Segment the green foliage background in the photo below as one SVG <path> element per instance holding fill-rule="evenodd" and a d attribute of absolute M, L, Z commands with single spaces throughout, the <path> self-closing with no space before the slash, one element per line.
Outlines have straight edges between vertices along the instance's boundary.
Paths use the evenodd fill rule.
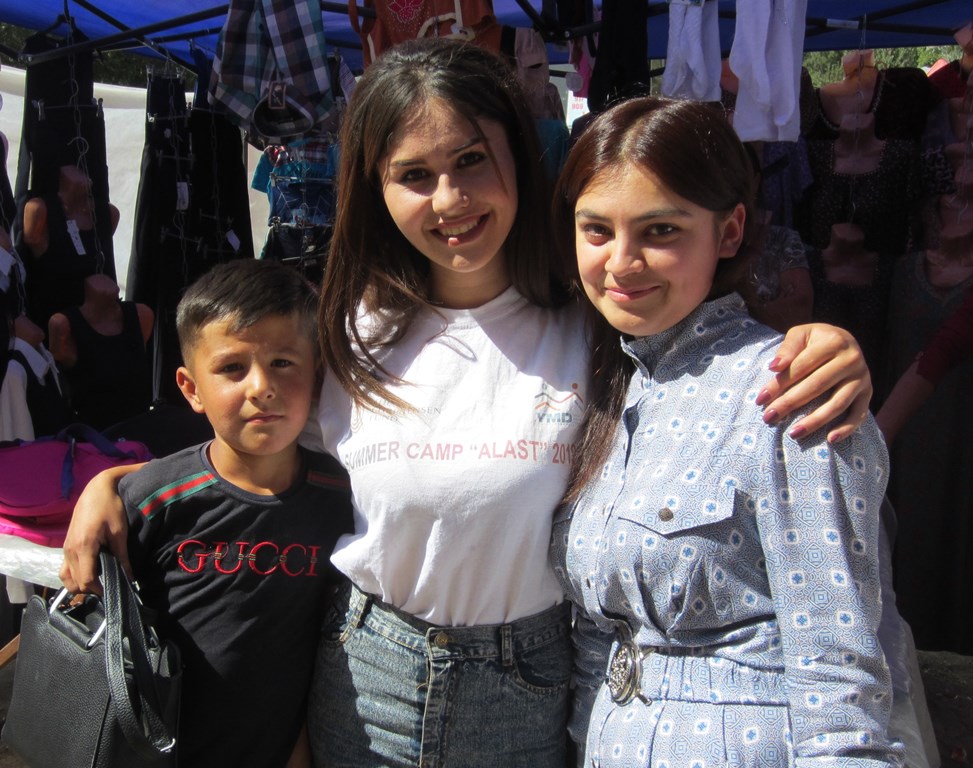
<path fill-rule="evenodd" d="M 935 47 L 923 47 L 880 49 L 875 49 L 876 65 L 881 68 L 898 67 L 929 67 L 941 58 L 949 61 L 959 56 L 959 46 L 939 46 Z M 804 64 L 808 71 L 815 86 L 818 87 L 824 83 L 835 82 L 842 79 L 843 75 L 841 64 L 841 58 L 847 51 L 806 52 L 804 59 Z"/>

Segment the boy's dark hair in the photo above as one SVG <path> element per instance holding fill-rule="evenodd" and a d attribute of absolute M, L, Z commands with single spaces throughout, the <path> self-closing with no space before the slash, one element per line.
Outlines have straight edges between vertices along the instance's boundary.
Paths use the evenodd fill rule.
<path fill-rule="evenodd" d="M 315 287 L 293 268 L 276 262 L 253 259 L 240 259 L 218 265 L 198 279 L 188 288 L 177 306 L 176 325 L 182 357 L 187 361 L 203 327 L 217 321 L 229 320 L 231 332 L 240 332 L 268 316 L 298 314 L 304 332 L 318 354 L 317 309 L 318 297 Z"/>

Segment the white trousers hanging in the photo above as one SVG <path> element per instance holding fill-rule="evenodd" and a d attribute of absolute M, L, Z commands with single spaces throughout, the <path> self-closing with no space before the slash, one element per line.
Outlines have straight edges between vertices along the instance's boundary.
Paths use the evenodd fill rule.
<path fill-rule="evenodd" d="M 669 0 L 669 22 L 666 63 L 661 82 L 661 92 L 668 97 L 715 101 L 720 99 L 721 54 L 718 23 L 718 9 L 716 0 Z"/>
<path fill-rule="evenodd" d="M 732 124 L 742 141 L 797 141 L 800 130 L 799 95 L 807 0 L 737 0 L 735 34 L 729 58 L 730 68 L 740 81 Z"/>

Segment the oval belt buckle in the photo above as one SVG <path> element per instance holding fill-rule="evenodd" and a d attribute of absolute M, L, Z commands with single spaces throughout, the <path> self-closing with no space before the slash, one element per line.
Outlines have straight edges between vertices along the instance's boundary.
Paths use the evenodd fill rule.
<path fill-rule="evenodd" d="M 637 694 L 640 688 L 641 666 L 641 653 L 639 647 L 631 640 L 620 640 L 609 663 L 607 683 L 612 700 L 617 704 L 623 706 L 629 703 Z"/>

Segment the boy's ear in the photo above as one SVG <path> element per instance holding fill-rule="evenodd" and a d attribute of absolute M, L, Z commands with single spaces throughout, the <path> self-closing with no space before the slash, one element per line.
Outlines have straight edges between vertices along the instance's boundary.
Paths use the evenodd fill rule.
<path fill-rule="evenodd" d="M 719 247 L 719 258 L 731 258 L 735 256 L 742 244 L 745 230 L 746 210 L 741 202 L 733 210 L 722 223 Z"/>
<path fill-rule="evenodd" d="M 205 406 L 199 398 L 195 380 L 187 367 L 181 365 L 176 372 L 176 383 L 182 393 L 192 408 L 195 412 L 201 414 L 205 413 Z"/>

